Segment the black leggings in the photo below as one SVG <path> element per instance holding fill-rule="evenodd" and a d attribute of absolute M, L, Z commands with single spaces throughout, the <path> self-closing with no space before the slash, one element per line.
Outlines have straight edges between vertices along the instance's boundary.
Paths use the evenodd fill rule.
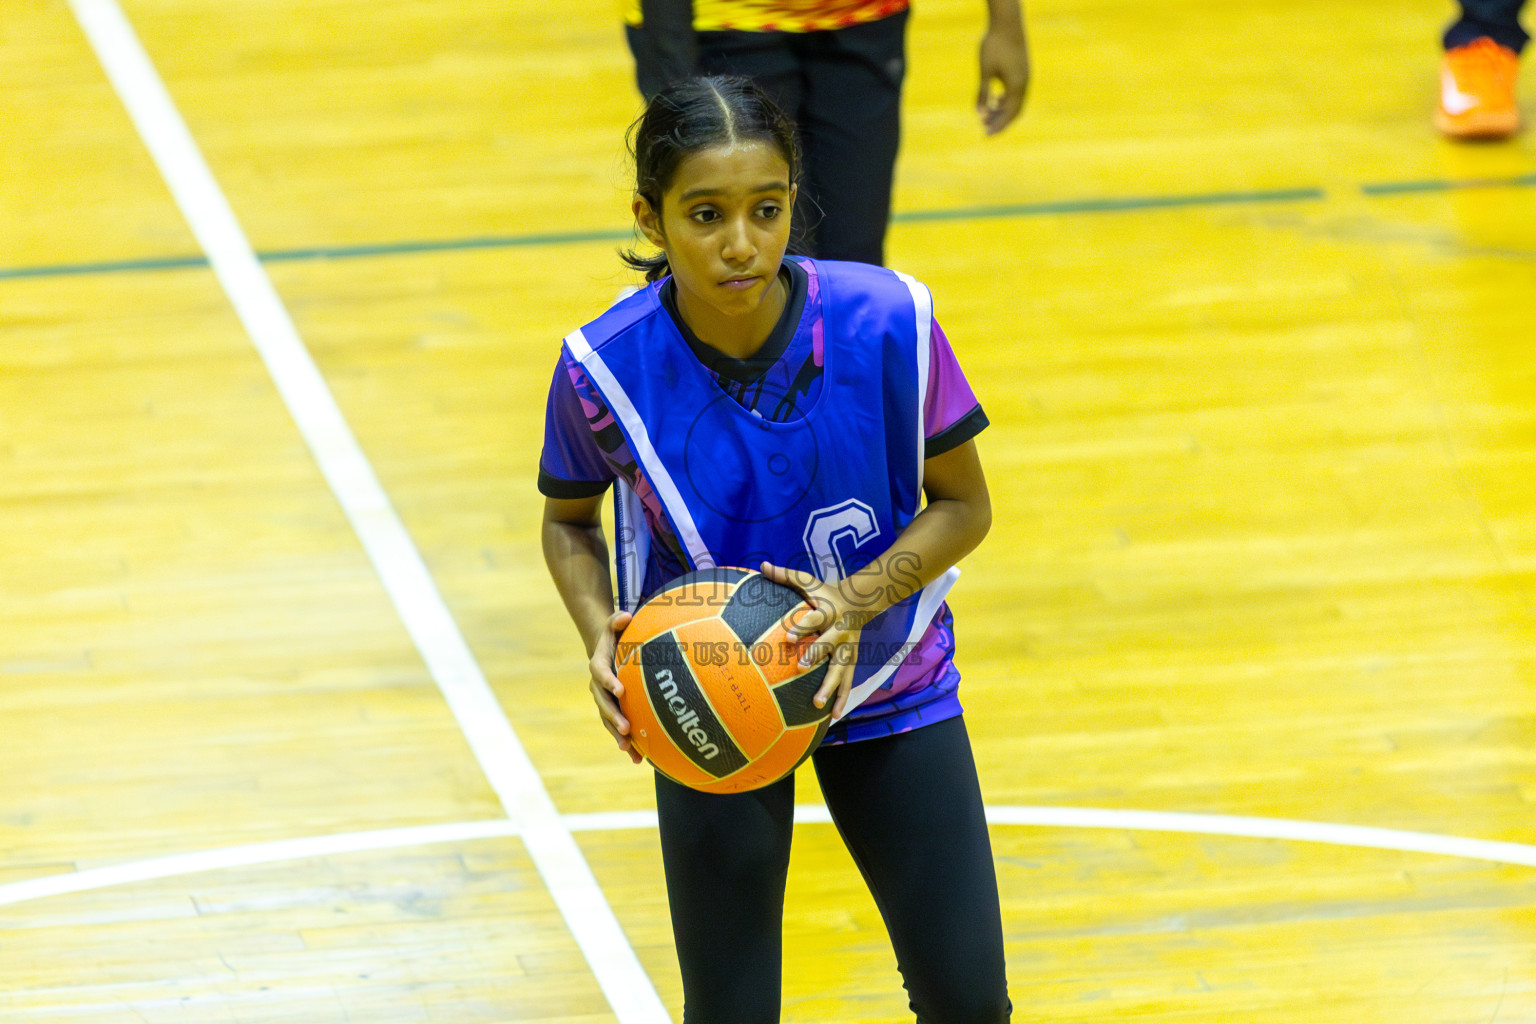
<path fill-rule="evenodd" d="M 996 878 L 976 772 L 963 720 L 959 717 L 893 736 L 821 748 L 812 760 L 832 817 L 872 893 L 889 932 L 912 1010 L 920 1024 L 1000 1024 L 1010 1019 Z M 782 913 L 791 842 L 794 794 L 793 776 L 765 789 L 738 795 L 705 795 L 657 775 L 656 784 L 664 867 L 685 997 L 684 1024 L 775 1024 L 780 1016 Z"/>
<path fill-rule="evenodd" d="M 1460 16 L 1446 31 L 1443 41 L 1447 49 L 1464 45 L 1485 36 L 1518 53 L 1522 51 L 1529 38 L 1518 19 L 1525 0 L 1462 0 Z"/>

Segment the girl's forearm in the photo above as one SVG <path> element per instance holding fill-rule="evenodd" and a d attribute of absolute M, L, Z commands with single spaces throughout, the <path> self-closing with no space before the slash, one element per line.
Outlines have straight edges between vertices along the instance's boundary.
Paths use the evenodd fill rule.
<path fill-rule="evenodd" d="M 935 580 L 978 546 L 991 526 L 990 503 L 950 499 L 931 500 L 903 531 L 884 554 L 845 580 L 839 589 L 851 598 L 853 615 L 865 622 Z"/>
<path fill-rule="evenodd" d="M 1024 38 L 1024 21 L 1021 3 L 1017 0 L 987 0 L 989 26 L 990 30 L 1004 33 L 1011 37 Z"/>
<path fill-rule="evenodd" d="M 549 571 L 567 611 L 576 625 L 589 656 L 593 653 L 615 608 L 608 563 L 609 551 L 601 525 L 583 525 L 546 520 L 542 533 L 543 552 Z"/>

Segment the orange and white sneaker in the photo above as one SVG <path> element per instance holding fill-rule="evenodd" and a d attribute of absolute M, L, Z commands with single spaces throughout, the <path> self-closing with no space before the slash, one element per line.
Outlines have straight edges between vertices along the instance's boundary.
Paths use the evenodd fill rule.
<path fill-rule="evenodd" d="M 1513 51 L 1485 37 L 1446 52 L 1442 65 L 1440 99 L 1435 118 L 1436 128 L 1450 137 L 1460 139 L 1502 139 L 1513 135 L 1521 125 L 1515 90 L 1519 56 Z"/>

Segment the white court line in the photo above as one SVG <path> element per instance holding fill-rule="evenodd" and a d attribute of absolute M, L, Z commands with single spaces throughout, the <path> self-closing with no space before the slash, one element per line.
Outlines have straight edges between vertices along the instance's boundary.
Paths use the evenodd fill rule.
<path fill-rule="evenodd" d="M 1011 806 L 986 807 L 989 825 L 1153 831 L 1282 840 L 1430 854 L 1531 867 L 1536 867 L 1536 846 L 1372 827 L 1280 819 L 1203 814 L 1090 808 Z M 658 822 L 654 810 L 567 815 L 563 819 L 568 830 L 575 831 L 655 828 Z M 830 813 L 825 805 L 796 805 L 795 814 L 797 823 L 831 823 Z"/>
<path fill-rule="evenodd" d="M 0 886 L 0 905 L 193 874 L 359 852 L 363 852 L 518 835 L 516 824 L 506 818 L 478 822 L 412 827 L 294 839 L 178 854 L 37 878 Z"/>
<path fill-rule="evenodd" d="M 1437 855 L 1536 868 L 1536 846 L 1389 829 L 1292 820 L 1169 812 L 1059 807 L 999 806 L 986 809 L 990 825 L 1172 832 L 1315 843 Z M 211 871 L 343 854 L 517 835 L 516 826 L 510 820 L 496 820 L 411 827 L 271 842 L 167 856 L 0 885 L 0 906 L 60 895 Z M 656 829 L 655 810 L 566 815 L 561 819 L 567 832 Z M 825 805 L 796 805 L 795 814 L 798 824 L 827 824 L 832 819 Z"/>
<path fill-rule="evenodd" d="M 146 52 L 115 0 L 70 0 L 71 7 L 273 380 L 333 492 L 345 512 L 471 748 L 510 817 L 621 1024 L 660 1024 L 671 1021 L 581 854 L 483 676 L 405 528 L 397 516 Z"/>
<path fill-rule="evenodd" d="M 1514 843 L 1372 827 L 1280 819 L 1172 812 L 1053 807 L 999 807 L 986 809 L 989 824 L 1052 827 L 1138 830 L 1271 839 L 1430 854 L 1536 868 L 1536 846 Z"/>

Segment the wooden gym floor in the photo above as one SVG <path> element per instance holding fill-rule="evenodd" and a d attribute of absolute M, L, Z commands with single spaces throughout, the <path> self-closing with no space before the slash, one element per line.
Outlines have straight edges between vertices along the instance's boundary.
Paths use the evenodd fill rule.
<path fill-rule="evenodd" d="M 627 232 L 623 129 L 638 108 L 612 5 L 473 0 L 122 0 L 8 0 L 0 31 L 4 147 L 0 255 L 0 1021 L 72 1022 L 652 1022 L 681 1016 L 646 774 L 615 754 L 593 719 L 579 650 L 538 555 L 535 477 L 544 395 L 559 339 L 627 283 L 613 252 Z M 1029 0 L 1036 81 L 1024 120 L 999 139 L 982 140 L 969 109 L 980 0 L 917 0 L 892 263 L 922 278 L 994 425 L 981 438 L 997 523 L 955 593 L 967 709 L 994 826 L 1016 1020 L 1409 1024 L 1536 1022 L 1536 132 L 1501 145 L 1449 145 L 1430 130 L 1439 32 L 1451 5 L 1433 2 Z M 805 774 L 787 919 L 786 1021 L 901 1021 L 906 1007 L 882 927 Z"/>

